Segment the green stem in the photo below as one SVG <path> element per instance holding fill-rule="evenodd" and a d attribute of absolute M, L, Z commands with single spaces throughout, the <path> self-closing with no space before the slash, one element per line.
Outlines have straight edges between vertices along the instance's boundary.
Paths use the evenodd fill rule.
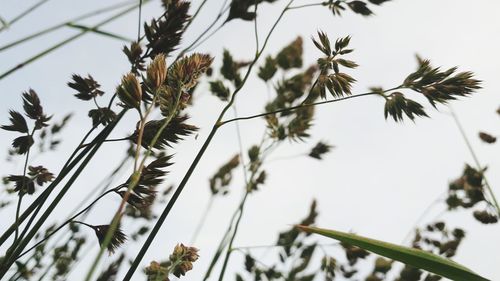
<path fill-rule="evenodd" d="M 15 230 L 14 243 L 16 242 L 19 236 L 19 216 L 22 202 L 23 194 L 24 193 L 20 193 L 19 196 L 16 209 L 15 222 Z"/>
<path fill-rule="evenodd" d="M 244 207 L 249 194 L 250 193 L 247 186 L 244 197 L 239 207 L 238 216 L 231 238 L 227 247 L 227 249 L 225 257 L 218 281 L 222 281 L 227 267 L 230 256 L 232 252 L 232 246 L 234 242 L 235 237 L 236 237 L 241 220 L 243 216 Z"/>
<path fill-rule="evenodd" d="M 32 6 L 27 9 L 11 20 L 5 25 L 4 24 L 1 28 L 0 26 L 0 32 L 4 30 L 12 25 L 16 22 L 35 10 L 39 7 L 45 3 L 49 1 L 50 0 L 40 0 L 40 1 L 36 3 Z"/>
<path fill-rule="evenodd" d="M 215 199 L 214 195 L 211 195 L 206 207 L 205 208 L 199 221 L 196 227 L 192 237 L 190 241 L 190 245 L 193 245 L 195 242 L 202 228 L 211 209 L 213 205 L 214 199 Z"/>
<path fill-rule="evenodd" d="M 36 38 L 43 35 L 67 26 L 69 24 L 82 20 L 104 13 L 118 9 L 129 5 L 137 1 L 126 1 L 123 2 L 95 10 L 77 17 L 59 24 L 50 27 L 32 34 L 2 46 L 0 46 L 0 52 L 28 41 Z"/>
<path fill-rule="evenodd" d="M 3 79 L 16 71 L 33 62 L 56 50 L 61 47 L 75 40 L 84 35 L 91 30 L 96 29 L 123 16 L 124 15 L 136 9 L 140 5 L 135 5 L 132 7 L 127 9 L 104 20 L 93 26 L 89 29 L 83 30 L 79 33 L 68 38 L 45 50 L 26 60 L 14 67 L 8 70 L 0 75 L 0 80 Z M 150 0 L 146 0 L 144 2 L 148 1 Z"/>
<path fill-rule="evenodd" d="M 314 3 L 301 5 L 295 6 L 290 7 L 289 10 L 299 9 L 308 7 L 317 6 L 326 6 L 327 3 L 325 2 L 321 2 L 323 3 Z"/>
<path fill-rule="evenodd" d="M 23 183 L 21 188 L 19 192 L 19 197 L 16 209 L 15 221 L 15 225 L 16 229 L 15 232 L 14 241 L 13 243 L 14 245 L 19 237 L 19 225 L 20 227 L 19 219 L 20 211 L 22 203 L 22 199 L 24 195 L 25 191 L 26 183 L 26 175 L 31 147 L 31 145 L 27 150 L 23 169 Z M 29 137 L 33 137 L 36 128 L 33 128 Z"/>
<path fill-rule="evenodd" d="M 233 213 L 233 214 L 228 227 L 221 240 L 218 245 L 217 251 L 215 253 L 205 274 L 203 281 L 207 281 L 211 274 L 211 273 L 220 257 L 228 242 L 232 228 L 233 224 L 237 217 L 239 208 Z M 240 204 L 238 205 L 241 205 L 241 201 Z"/>
<path fill-rule="evenodd" d="M 117 34 L 109 32 L 103 31 L 99 29 L 77 24 L 69 23 L 67 26 L 75 29 L 92 32 L 97 34 L 105 36 L 123 41 L 127 43 L 133 42 L 133 40 Z"/>

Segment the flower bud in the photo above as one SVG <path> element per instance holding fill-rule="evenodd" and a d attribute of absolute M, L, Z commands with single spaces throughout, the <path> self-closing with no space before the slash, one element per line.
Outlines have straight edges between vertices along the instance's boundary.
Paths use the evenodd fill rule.
<path fill-rule="evenodd" d="M 156 90 L 162 86 L 165 81 L 167 75 L 166 58 L 164 54 L 158 54 L 150 64 L 147 69 L 146 74 L 147 74 L 147 78 L 146 83 L 151 89 Z"/>
<path fill-rule="evenodd" d="M 142 91 L 141 86 L 138 80 L 134 74 L 130 73 L 123 77 L 121 83 L 117 88 L 117 94 L 119 98 L 125 107 L 132 108 L 139 108 L 141 101 L 142 95 Z"/>

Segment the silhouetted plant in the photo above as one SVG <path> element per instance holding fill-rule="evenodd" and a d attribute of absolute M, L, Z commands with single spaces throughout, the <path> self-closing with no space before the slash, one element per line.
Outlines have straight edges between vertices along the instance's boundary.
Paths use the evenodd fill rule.
<path fill-rule="evenodd" d="M 355 44 L 350 35 L 331 41 L 326 32 L 320 31 L 309 41 L 299 36 L 275 54 L 267 54 L 266 46 L 276 27 L 288 11 L 314 6 L 326 7 L 336 16 L 348 11 L 364 16 L 374 15 L 372 9 L 389 0 L 348 1 L 333 0 L 294 6 L 294 0 L 289 0 L 261 43 L 256 29 L 259 5 L 274 4 L 275 0 L 240 0 L 224 1 L 215 21 L 189 45 L 181 49 L 184 34 L 207 1 L 203 1 L 194 13 L 190 9 L 191 3 L 180 0 L 162 0 L 163 13 L 143 23 L 139 9 L 139 27 L 137 41 L 128 40 L 122 50 L 130 65 L 130 71 L 122 76 L 114 92 L 106 94 L 94 76 L 73 74 L 67 84 L 75 97 L 83 102 L 91 101 L 92 108 L 86 113 L 92 124 L 62 167 L 54 173 L 42 165 L 31 164 L 30 152 L 36 142 L 40 153 L 53 153 L 63 138 L 59 135 L 71 118 L 71 113 L 56 121 L 45 112 L 38 94 L 31 89 L 22 94 L 23 113 L 11 109 L 8 123 L 0 128 L 17 134 L 8 153 L 12 156 L 21 155 L 25 159 L 23 170 L 3 177 L 9 192 L 17 195 L 16 215 L 0 238 L 0 243 L 6 250 L 0 260 L 0 278 L 22 279 L 29 280 L 35 277 L 64 281 L 93 245 L 101 247 L 84 279 L 92 281 L 104 252 L 121 253 L 101 273 L 96 280 L 118 280 L 119 267 L 128 267 L 123 280 L 131 280 L 196 168 L 220 128 L 229 123 L 262 117 L 265 122 L 261 141 L 248 147 L 242 147 L 217 169 L 209 180 L 210 202 L 193 235 L 193 242 L 200 232 L 215 198 L 221 198 L 233 189 L 235 170 L 241 168 L 244 176 L 243 195 L 219 243 L 203 280 L 208 280 L 220 261 L 221 267 L 218 280 L 224 280 L 232 253 L 243 252 L 245 273 L 236 274 L 236 280 L 269 280 L 310 281 L 320 278 L 330 281 L 342 275 L 344 279 L 375 281 L 397 276 L 396 280 L 440 280 L 440 276 L 409 265 L 395 265 L 394 261 L 373 255 L 364 248 L 347 243 L 323 244 L 308 232 L 294 226 L 278 234 L 277 243 L 268 247 L 278 249 L 275 264 L 265 265 L 252 254 L 251 247 L 239 248 L 234 245 L 247 203 L 254 194 L 264 188 L 270 173 L 266 165 L 276 148 L 290 143 L 310 141 L 316 106 L 369 96 L 377 96 L 385 101 L 383 111 L 386 119 L 390 117 L 396 122 L 428 116 L 425 107 L 409 95 L 421 95 L 435 108 L 462 97 L 470 96 L 480 89 L 481 82 L 470 72 L 457 72 L 457 67 L 444 70 L 417 56 L 417 70 L 403 77 L 401 83 L 390 88 L 372 87 L 367 93 L 353 94 L 353 86 L 357 81 L 350 72 L 359 65 L 349 58 Z M 162 187 L 173 163 L 176 145 L 194 134 L 199 128 L 189 120 L 186 110 L 195 102 L 192 97 L 199 83 L 207 84 L 209 91 L 224 103 L 206 139 L 181 181 L 168 187 Z M 102 185 L 97 186 L 95 200 L 83 199 L 62 223 L 46 227 L 46 222 L 102 146 L 108 142 L 126 142 L 129 146 L 124 159 Z M 461 177 L 450 183 L 445 201 L 449 210 L 470 209 L 473 217 L 483 224 L 498 223 L 500 208 L 485 176 L 486 167 L 481 167 L 476 159 L 476 167 L 466 166 Z M 257 47 L 253 58 L 240 60 L 227 49 L 222 52 L 220 70 L 212 69 L 213 55 L 191 51 L 226 25 L 237 20 L 254 21 Z M 455 255 L 465 236 L 465 230 L 442 221 L 434 221 L 413 231 L 412 247 L 449 259 Z M 198 249 L 179 243 L 167 258 L 166 254 L 142 269 L 148 280 L 171 280 L 172 275 L 179 278 L 189 273 L 199 257 Z M 261 113 L 229 119 L 226 114 L 232 108 L 236 111 L 235 101 L 255 69 L 256 76 L 269 86 L 270 96 Z M 85 222 L 87 214 L 109 193 L 121 199 L 111 220 L 97 225 Z M 144 0 L 92 28 L 70 23 L 63 24 L 83 31 L 79 35 L 53 47 L 1 75 L 0 79 L 87 32 L 94 32 L 115 38 L 121 37 L 98 30 L 101 25 L 149 2 Z M 321 140 L 308 151 L 299 155 L 321 160 L 335 147 Z M 113 139 L 108 137 L 126 114 L 136 119 L 125 137 Z M 315 63 L 307 66 L 302 55 L 305 44 L 314 45 L 320 54 Z M 319 208 L 313 200 L 308 215 L 299 223 L 302 227 L 313 226 L 319 214 Z M 144 240 L 138 253 L 131 254 L 122 246 L 129 236 L 129 244 Z M 91 228 L 97 237 L 97 243 L 87 243 L 87 235 L 78 225 Z M 478 136 L 484 143 L 495 144 L 496 136 L 481 131 Z M 117 182 L 117 174 L 130 166 L 131 170 L 126 180 Z M 21 204 L 24 195 L 37 196 L 27 207 Z M 341 250 L 346 257 L 327 252 L 331 245 Z M 1 47 L 0 51 L 31 39 L 23 37 L 17 42 Z M 119 227 L 129 222 L 133 224 L 128 235 Z M 14 21 L 2 21 L 1 31 Z M 221 26 L 214 28 L 219 19 L 224 19 Z M 11 202 L 0 202 L 0 210 Z M 160 204 L 164 211 L 156 213 Z M 105 98 L 107 106 L 100 106 Z"/>

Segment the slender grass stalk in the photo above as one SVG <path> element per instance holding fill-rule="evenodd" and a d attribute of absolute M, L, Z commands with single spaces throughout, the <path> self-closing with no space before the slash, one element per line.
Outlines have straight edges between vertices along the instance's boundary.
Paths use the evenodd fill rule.
<path fill-rule="evenodd" d="M 183 31 L 187 30 L 187 28 L 191 25 L 194 20 L 198 15 L 207 2 L 207 0 L 203 0 L 201 4 L 199 5 L 197 9 L 193 15 L 188 21 L 183 30 Z"/>
<path fill-rule="evenodd" d="M 327 2 L 322 2 L 320 3 L 313 3 L 301 5 L 293 6 L 289 8 L 291 10 L 304 8 L 308 7 L 319 6 L 326 6 Z"/>
<path fill-rule="evenodd" d="M 115 191 L 115 189 L 110 189 L 99 196 L 86 207 L 68 219 L 64 222 L 58 227 L 49 234 L 48 234 L 42 239 L 34 245 L 15 258 L 16 260 L 27 254 L 29 252 L 34 249 L 39 245 L 43 243 L 65 226 L 70 223 L 76 218 L 90 209 L 97 202 L 108 194 Z"/>
<path fill-rule="evenodd" d="M 224 260 L 219 276 L 219 281 L 222 281 L 227 267 L 232 250 L 232 247 L 239 228 L 239 226 L 243 216 L 244 208 L 247 198 L 251 191 L 250 183 L 253 182 L 255 176 L 258 170 L 258 167 L 253 169 L 251 173 L 250 178 L 247 177 L 246 168 L 244 164 L 242 165 L 244 174 L 245 184 L 245 193 L 243 198 L 238 208 L 238 216 L 236 220 L 233 232 L 227 246 L 226 254 Z M 240 130 L 239 129 L 239 122 L 236 122 L 236 129 L 239 146 L 241 160 L 243 164 L 243 150 Z M 259 43 L 257 25 L 257 16 L 255 16 L 254 21 L 254 31 L 256 47 L 256 55 L 259 51 Z M 257 15 L 258 1 L 256 0 L 254 3 L 254 9 L 255 15 Z M 259 147 L 260 152 L 266 137 L 264 133 L 261 143 Z M 238 115 L 237 112 L 236 103 L 233 107 L 235 116 L 236 119 Z M 258 165 L 261 166 L 262 162 Z"/>
<path fill-rule="evenodd" d="M 31 149 L 31 145 L 26 152 L 26 153 L 23 170 L 23 183 L 21 188 L 19 191 L 19 196 L 17 205 L 16 209 L 15 220 L 15 228 L 16 226 L 14 240 L 13 244 L 16 244 L 15 243 L 19 236 L 19 227 L 20 225 L 19 220 L 19 216 L 22 203 L 22 199 L 24 195 L 25 191 L 26 183 L 26 176 L 28 165 L 29 157 Z M 34 132 L 35 132 L 35 128 L 33 128 L 31 132 L 30 137 L 33 136 Z"/>
<path fill-rule="evenodd" d="M 472 157 L 476 165 L 476 168 L 480 171 L 482 171 L 483 167 L 480 162 L 479 159 L 472 146 L 458 117 L 454 111 L 450 106 L 449 108 L 454 121 Z M 500 206 L 492 189 L 485 175 L 483 175 L 483 179 L 491 199 L 493 202 L 494 206 L 496 209 L 498 215 L 500 215 Z"/>
<path fill-rule="evenodd" d="M 67 26 L 75 29 L 87 31 L 91 32 L 108 37 L 129 43 L 133 41 L 132 39 L 116 34 L 109 32 L 103 31 L 99 29 L 95 28 L 87 27 L 89 26 L 80 25 L 72 23 L 69 23 Z"/>
<path fill-rule="evenodd" d="M 15 221 L 15 230 L 14 243 L 15 243 L 19 236 L 19 216 L 22 203 L 23 194 L 19 194 L 18 196 L 18 200 L 16 208 Z"/>
<path fill-rule="evenodd" d="M 292 111 L 303 108 L 308 107 L 326 104 L 337 102 L 350 99 L 355 98 L 372 95 L 379 95 L 376 93 L 372 92 L 368 92 L 366 93 L 358 94 L 335 99 L 331 100 L 322 101 L 313 103 L 307 103 L 299 105 L 286 108 L 273 111 L 247 116 L 235 118 L 226 120 L 219 123 L 220 126 L 236 121 L 244 120 L 248 120 L 275 114 L 285 112 Z"/>
<path fill-rule="evenodd" d="M 41 0 L 39 1 L 27 9 L 22 12 L 11 20 L 6 24 L 5 24 L 1 27 L 0 28 L 0 32 L 11 26 L 16 22 L 20 20 L 50 0 Z"/>
<path fill-rule="evenodd" d="M 18 70 L 29 64 L 30 64 L 37 60 L 67 44 L 79 38 L 84 35 L 90 31 L 98 28 L 121 17 L 130 12 L 136 9 L 140 5 L 135 5 L 122 11 L 100 22 L 93 26 L 89 29 L 83 30 L 79 33 L 72 36 L 37 54 L 19 64 L 12 68 L 1 74 L 0 75 L 0 80 L 1 80 Z M 145 3 L 151 0 L 144 0 Z"/>
<path fill-rule="evenodd" d="M 26 42 L 64 27 L 75 22 L 89 18 L 118 9 L 131 5 L 133 3 L 137 2 L 135 1 L 126 1 L 92 11 L 76 17 L 67 21 L 61 23 L 39 31 L 17 40 L 2 46 L 0 46 L 0 52 L 16 46 L 22 43 Z"/>
<path fill-rule="evenodd" d="M 197 47 L 197 43 L 211 30 L 220 19 L 225 12 L 229 9 L 229 6 L 228 6 L 224 8 L 225 4 L 225 1 L 220 11 L 216 17 L 207 27 L 204 31 L 200 33 L 196 39 L 189 45 L 179 52 L 179 53 L 176 58 L 176 60 L 177 60 L 183 56 L 189 51 Z M 215 31 L 207 36 L 201 43 L 202 43 L 207 39 L 209 38 L 225 24 L 223 23 L 222 25 L 218 27 Z M 186 26 L 184 30 L 186 30 L 188 26 L 192 23 L 191 19 Z M 200 5 L 199 9 L 201 9 L 204 4 L 205 4 L 206 0 Z M 194 14 L 197 15 L 199 11 L 199 10 Z"/>
<path fill-rule="evenodd" d="M 232 246 L 234 242 L 234 240 L 237 234 L 241 220 L 243 216 L 245 203 L 246 203 L 248 196 L 250 193 L 247 186 L 244 197 L 238 209 L 238 217 L 235 224 L 234 229 L 228 244 L 226 254 L 224 260 L 218 280 L 222 281 L 227 268 L 228 263 L 230 256 L 232 252 Z"/>
<path fill-rule="evenodd" d="M 194 231 L 190 241 L 190 245 L 193 245 L 196 241 L 206 220 L 211 209 L 213 205 L 215 198 L 213 195 L 211 195 L 207 204 L 202 214 L 202 216 L 198 222 L 196 227 Z"/>
<path fill-rule="evenodd" d="M 2 24 L 2 28 L 7 27 L 8 27 L 8 23 L 4 18 L 0 16 L 0 23 Z"/>

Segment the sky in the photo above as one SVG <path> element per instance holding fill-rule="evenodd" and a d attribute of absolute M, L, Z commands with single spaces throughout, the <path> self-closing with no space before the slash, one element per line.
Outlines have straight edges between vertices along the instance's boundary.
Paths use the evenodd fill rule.
<path fill-rule="evenodd" d="M 456 261 L 493 280 L 500 280 L 500 271 L 493 253 L 500 251 L 500 225 L 481 225 L 467 212 L 443 213 L 445 204 L 434 204 L 428 214 L 419 220 L 423 211 L 446 191 L 449 182 L 461 175 L 465 163 L 475 164 L 447 107 L 438 107 L 437 111 L 426 105 L 431 118 L 395 123 L 383 117 L 383 101 L 375 96 L 318 107 L 310 143 L 288 143 L 276 150 L 265 167 L 270 175 L 264 187 L 249 198 L 234 246 L 270 245 L 275 242 L 278 232 L 286 229 L 306 215 L 310 202 L 316 198 L 320 214 L 317 226 L 345 231 L 400 244 L 417 221 L 422 225 L 438 216 L 454 225 L 467 229 L 467 236 L 456 257 Z M 309 40 L 320 29 L 332 39 L 352 35 L 351 46 L 356 50 L 349 58 L 361 65 L 351 72 L 358 82 L 353 87 L 353 93 L 362 93 L 372 86 L 391 87 L 397 85 L 416 67 L 415 54 L 431 60 L 433 65 L 473 71 L 484 87 L 471 97 L 452 102 L 451 107 L 457 114 L 481 163 L 488 166 L 487 178 L 495 191 L 500 184 L 500 167 L 499 146 L 483 144 L 477 137 L 478 130 L 500 135 L 499 117 L 495 112 L 500 105 L 498 75 L 500 68 L 498 51 L 500 47 L 498 10 L 500 5 L 497 1 L 429 0 L 412 1 L 394 0 L 374 9 L 375 15 L 367 18 L 347 12 L 341 17 L 335 17 L 323 6 L 288 11 L 273 33 L 264 53 L 273 55 L 300 35 L 304 40 L 304 65 L 313 64 L 321 54 Z M 39 94 L 45 110 L 58 120 L 71 111 L 75 115 L 64 133 L 65 140 L 57 154 L 34 156 L 33 164 L 43 164 L 56 172 L 90 125 L 87 112 L 93 105 L 73 98 L 74 91 L 65 85 L 73 73 L 92 75 L 110 96 L 129 66 L 121 50 L 125 42 L 94 34 L 87 34 L 0 80 L 0 124 L 8 123 L 8 109 L 20 109 L 21 93 L 31 88 Z M 239 151 L 236 124 L 223 127 L 217 134 L 142 263 L 167 258 L 176 243 L 188 243 L 209 199 L 208 178 L 227 160 Z M 196 245 L 200 250 L 200 259 L 185 280 L 199 280 L 242 195 L 243 175 L 237 170 L 228 196 L 216 199 Z M 190 137 L 175 148 L 175 162 L 167 182 L 178 183 L 205 139 L 224 103 L 210 95 L 206 81 L 199 86 L 195 107 L 189 109 L 192 123 L 201 128 L 196 138 Z M 0 34 L 0 45 L 103 6 L 102 0 L 74 1 L 51 0 Z M 225 26 L 195 50 L 212 54 L 216 68 L 220 65 L 223 48 L 228 49 L 238 61 L 251 59 L 255 51 L 252 22 L 235 21 Z M 125 145 L 108 144 L 103 146 L 96 159 L 83 173 L 50 221 L 62 220 L 80 198 L 84 197 L 122 158 Z M 75 29 L 66 28 L 0 53 L 0 69 L 2 73 L 35 54 L 77 33 Z M 267 100 L 268 87 L 253 74 L 235 101 L 239 116 L 260 113 Z M 209 0 L 185 35 L 182 46 L 192 42 L 215 17 L 222 1 Z M 259 5 L 258 27 L 261 42 L 287 1 Z M 132 39 L 137 36 L 137 9 L 126 16 L 103 26 L 104 30 Z M 261 119 L 239 122 L 243 146 L 248 148 L 259 141 L 265 127 Z M 97 225 L 107 223 L 119 204 L 119 198 L 104 198 L 86 220 Z M 323 161 L 305 157 L 287 158 L 307 151 L 320 139 L 336 147 Z M 0 16 L 8 20 L 37 1 L 0 1 Z M 79 280 L 98 250 L 96 245 L 68 280 Z M 159 0 L 143 5 L 142 18 L 148 20 L 161 14 Z M 112 137 L 124 136 L 135 127 L 136 116 L 127 116 Z M 22 158 L 17 158 L 11 163 L 1 161 L 2 175 L 22 171 Z M 226 279 L 233 280 L 233 270 L 242 268 L 242 255 L 235 253 L 230 263 L 231 270 Z M 1 131 L 0 147 L 8 147 L 13 137 L 12 133 Z M 89 26 L 106 18 L 108 13 L 79 22 Z M 273 255 L 256 252 L 265 261 L 272 261 Z M 0 223 L 2 228 L 11 223 L 3 213 Z M 139 248 L 130 244 L 126 250 L 134 254 Z M 304 0 L 295 0 L 294 5 L 312 3 Z M 198 7 L 201 1 L 193 1 L 192 7 Z M 106 5 L 119 2 L 106 0 Z M 137 273 L 134 280 L 142 280 Z"/>

